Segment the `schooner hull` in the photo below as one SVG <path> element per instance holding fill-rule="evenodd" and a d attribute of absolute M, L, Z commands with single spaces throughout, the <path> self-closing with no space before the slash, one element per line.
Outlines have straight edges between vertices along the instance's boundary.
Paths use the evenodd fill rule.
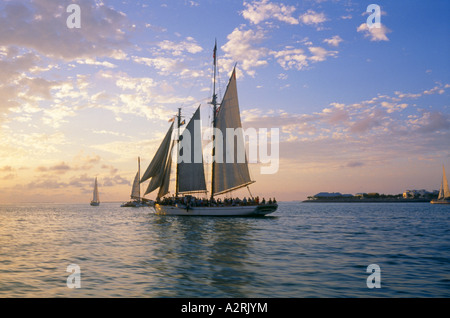
<path fill-rule="evenodd" d="M 187 208 L 183 205 L 174 206 L 172 205 L 165 205 L 155 204 L 155 208 L 156 214 L 161 215 L 195 216 L 263 216 L 272 213 L 276 211 L 278 206 L 277 204 L 271 204 L 255 206 L 232 206 L 210 207 L 191 207 Z"/>

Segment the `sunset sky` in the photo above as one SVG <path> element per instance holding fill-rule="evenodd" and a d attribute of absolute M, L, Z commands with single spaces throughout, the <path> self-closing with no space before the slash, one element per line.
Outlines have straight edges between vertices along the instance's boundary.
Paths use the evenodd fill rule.
<path fill-rule="evenodd" d="M 417 1 L 381 1 L 329 0 L 278 1 L 197 0 L 113 1 L 90 0 L 70 1 L 39 0 L 0 1 L 0 203 L 25 202 L 87 202 L 91 201 L 94 178 L 98 176 L 101 201 L 125 201 L 129 199 L 131 184 L 137 169 L 137 157 L 141 156 L 141 171 L 146 168 L 170 125 L 168 121 L 181 106 L 183 115 L 189 118 L 198 105 L 202 105 L 203 124 L 207 125 L 211 113 L 212 75 L 212 51 L 217 38 L 219 75 L 218 89 L 219 97 L 223 96 L 232 67 L 237 62 L 237 84 L 244 128 L 278 128 L 280 132 L 279 168 L 276 174 L 260 174 L 260 164 L 250 164 L 251 174 L 256 183 L 251 186 L 252 194 L 282 200 L 300 200 L 322 191 L 347 193 L 370 192 L 396 194 L 408 189 L 439 189 L 443 163 L 450 172 L 450 4 L 449 0 Z M 371 2 L 381 6 L 381 27 L 368 29 L 366 8 Z M 73 2 L 81 8 L 81 28 L 68 28 L 66 21 L 70 14 L 65 10 Z M 241 197 L 249 192 L 237 192 Z"/>

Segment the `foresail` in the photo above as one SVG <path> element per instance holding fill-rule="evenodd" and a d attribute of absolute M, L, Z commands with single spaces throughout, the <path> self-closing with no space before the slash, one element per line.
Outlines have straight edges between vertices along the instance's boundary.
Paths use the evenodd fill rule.
<path fill-rule="evenodd" d="M 171 158 L 168 158 L 171 147 L 171 138 L 173 127 L 173 123 L 169 129 L 155 156 L 141 179 L 141 183 L 147 179 L 151 178 L 150 182 L 144 194 L 145 195 L 153 191 L 162 186 L 164 179 L 164 173 L 167 161 L 171 161 Z"/>
<path fill-rule="evenodd" d="M 169 193 L 170 176 L 172 163 L 172 155 L 168 156 L 167 161 L 165 165 L 164 170 L 162 173 L 162 178 L 160 187 L 157 198 L 160 198 Z M 173 142 L 170 148 L 169 154 L 172 154 L 172 151 L 174 143 Z"/>
<path fill-rule="evenodd" d="M 171 138 L 173 129 L 173 122 L 166 135 L 156 153 L 153 159 L 144 173 L 141 179 L 141 183 L 149 179 L 149 178 L 157 176 L 164 168 L 166 161 L 167 156 L 171 142 Z"/>
<path fill-rule="evenodd" d="M 178 192 L 193 192 L 206 191 L 206 187 L 204 170 L 202 148 L 201 124 L 200 121 L 200 106 L 199 106 L 180 137 L 180 143 L 182 146 L 179 154 L 181 161 L 178 165 Z"/>
<path fill-rule="evenodd" d="M 224 151 L 215 151 L 215 161 L 213 166 L 214 172 L 214 194 L 221 194 L 247 185 L 253 182 L 250 178 L 247 159 L 245 153 L 245 145 L 242 133 L 242 129 L 236 83 L 236 74 L 234 69 L 217 115 L 215 127 L 222 133 L 223 139 L 222 144 Z M 232 149 L 227 149 L 227 132 L 227 128 L 233 128 L 236 133 L 236 140 L 233 134 L 233 140 L 229 140 L 228 143 L 234 145 L 233 158 L 227 158 L 227 153 Z"/>

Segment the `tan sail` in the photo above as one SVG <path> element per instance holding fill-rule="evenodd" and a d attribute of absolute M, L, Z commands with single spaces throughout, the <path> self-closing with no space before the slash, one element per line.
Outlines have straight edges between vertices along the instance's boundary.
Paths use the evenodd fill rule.
<path fill-rule="evenodd" d="M 234 68 L 216 118 L 216 127 L 221 131 L 223 138 L 223 146 L 225 150 L 220 155 L 220 151 L 216 152 L 215 157 L 215 161 L 213 166 L 214 174 L 213 194 L 216 195 L 228 192 L 245 186 L 254 182 L 250 177 L 247 159 L 245 155 L 245 144 L 241 133 L 242 129 L 236 83 L 236 73 Z M 227 128 L 231 128 L 238 132 L 235 140 L 227 140 Z M 234 145 L 234 149 L 227 149 L 227 144 Z M 227 152 L 233 150 L 233 156 L 227 156 Z"/>
<path fill-rule="evenodd" d="M 134 199 L 140 199 L 140 187 L 139 172 L 137 172 L 133 182 L 132 190 L 131 194 L 131 198 Z"/>
<path fill-rule="evenodd" d="M 164 180 L 166 165 L 167 161 L 172 159 L 169 156 L 169 149 L 171 149 L 171 137 L 173 129 L 173 123 L 169 129 L 158 150 L 141 179 L 141 183 L 151 178 L 150 182 L 144 195 L 150 193 L 163 185 Z"/>
<path fill-rule="evenodd" d="M 185 130 L 181 136 L 181 144 L 184 144 L 180 151 L 183 151 L 182 161 L 178 165 L 178 193 L 193 192 L 197 192 L 206 191 L 206 187 L 203 161 L 201 127 L 200 124 L 200 106 L 199 106 L 189 122 Z M 190 136 L 190 142 L 186 142 L 187 135 Z"/>
<path fill-rule="evenodd" d="M 443 174 L 440 191 L 438 196 L 438 200 L 441 200 L 450 199 L 450 193 L 447 179 L 446 177 L 445 168 L 443 165 Z"/>
<path fill-rule="evenodd" d="M 141 183 L 149 179 L 158 175 L 164 169 L 167 156 L 170 147 L 173 128 L 173 122 L 166 135 L 156 153 L 153 159 L 144 173 L 141 179 Z"/>
<path fill-rule="evenodd" d="M 162 174 L 161 184 L 159 189 L 158 196 L 156 197 L 160 198 L 169 193 L 170 176 L 172 163 L 172 156 L 170 155 L 166 161 L 166 166 L 165 164 L 164 170 Z M 174 143 L 172 143 L 168 154 L 172 154 L 173 147 Z"/>
<path fill-rule="evenodd" d="M 450 204 L 450 193 L 448 185 L 448 183 L 445 171 L 445 167 L 443 165 L 443 174 L 442 178 L 441 185 L 438 197 L 436 200 L 432 200 L 431 203 L 434 204 Z"/>

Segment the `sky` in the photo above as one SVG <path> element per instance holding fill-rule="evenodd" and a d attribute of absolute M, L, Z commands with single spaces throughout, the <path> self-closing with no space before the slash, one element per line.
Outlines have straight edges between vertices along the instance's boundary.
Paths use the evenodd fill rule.
<path fill-rule="evenodd" d="M 131 183 L 137 170 L 137 157 L 141 157 L 141 171 L 146 168 L 170 125 L 169 121 L 181 107 L 183 116 L 188 119 L 200 104 L 204 126 L 211 120 L 213 46 L 217 39 L 218 74 L 217 93 L 222 97 L 233 67 L 237 62 L 237 83 L 243 128 L 279 128 L 279 166 L 275 173 L 261 174 L 262 162 L 250 164 L 251 177 L 256 181 L 250 188 L 253 195 L 280 200 L 302 200 L 321 191 L 347 193 L 374 192 L 395 195 L 409 189 L 435 190 L 440 186 L 443 164 L 450 172 L 450 21 L 450 2 L 445 0 L 423 1 L 394 1 L 314 0 L 296 1 L 178 0 L 132 1 L 82 0 L 78 1 L 30 0 L 2 0 L 0 6 L 0 203 L 31 202 L 83 203 L 91 201 L 94 178 L 98 178 L 101 201 L 128 201 L 131 190 Z M 377 4 L 380 9 L 380 28 L 369 28 L 367 6 Z M 72 2 L 80 7 L 80 27 L 69 28 L 68 18 L 75 11 L 66 10 Z M 235 195 L 249 195 L 246 190 Z"/>

